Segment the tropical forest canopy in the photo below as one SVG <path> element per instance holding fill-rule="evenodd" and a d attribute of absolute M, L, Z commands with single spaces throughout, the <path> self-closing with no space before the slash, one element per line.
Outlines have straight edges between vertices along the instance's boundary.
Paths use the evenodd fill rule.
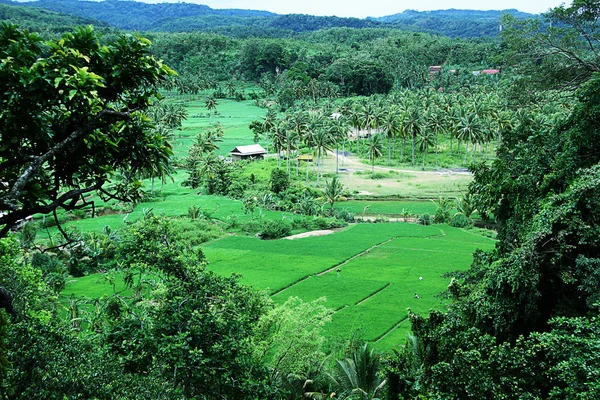
<path fill-rule="evenodd" d="M 592 399 L 600 397 L 600 297 L 600 203 L 600 60 L 598 56 L 599 1 L 577 0 L 532 20 L 516 11 L 502 17 L 502 36 L 490 38 L 497 14 L 451 10 L 425 13 L 409 12 L 376 20 L 276 15 L 259 11 L 219 10 L 184 3 L 156 5 L 117 1 L 87 2 L 42 0 L 22 6 L 3 0 L 0 9 L 0 237 L 0 397 L 9 399 L 54 398 L 259 398 L 435 399 L 462 398 Z M 369 204 L 357 212 L 339 205 L 361 192 L 348 190 L 339 164 L 340 153 L 367 167 L 364 182 L 390 178 L 397 186 L 421 170 L 468 169 L 474 177 L 457 198 L 429 195 L 423 212 L 399 211 L 403 235 L 390 223 L 372 232 L 373 248 L 354 237 L 331 253 L 368 254 L 371 264 L 378 261 L 374 250 L 389 243 L 427 241 L 434 230 L 456 238 L 493 236 L 497 241 L 475 252 L 469 268 L 451 265 L 443 272 L 449 283 L 433 310 L 408 310 L 411 332 L 382 355 L 372 348 L 398 325 L 366 344 L 363 331 L 349 332 L 343 338 L 326 335 L 328 324 L 351 327 L 343 316 L 348 303 L 332 310 L 325 299 L 280 298 L 284 289 L 268 292 L 243 285 L 241 276 L 215 273 L 206 254 L 220 254 L 216 268 L 252 255 L 234 243 L 276 239 L 309 230 L 344 227 L 366 219 Z M 273 155 L 269 161 L 231 163 L 221 155 L 230 136 L 262 144 Z M 199 197 L 216 205 L 212 210 L 187 204 L 182 212 L 163 214 L 136 205 L 165 203 L 170 189 L 180 198 Z M 219 117 L 237 104 L 251 105 L 261 116 L 238 116 L 243 126 Z M 99 212 L 121 223 L 98 230 L 82 229 Z M 308 265 L 287 266 L 297 283 L 318 281 L 317 274 L 304 276 L 297 270 Z M 347 265 L 336 262 L 325 269 L 331 279 L 345 277 Z M 68 293 L 71 281 L 86 289 L 87 300 Z M 282 251 L 259 262 L 264 269 L 288 255 Z M 363 302 L 391 288 L 369 287 Z M 408 190 L 424 194 L 423 181 Z M 300 259 L 299 249 L 288 245 L 291 256 Z M 112 289 L 94 296 L 102 282 Z M 218 219 L 222 209 L 238 210 Z M 220 248 L 206 244 L 221 237 Z M 145 30 L 143 37 L 129 29 Z"/>

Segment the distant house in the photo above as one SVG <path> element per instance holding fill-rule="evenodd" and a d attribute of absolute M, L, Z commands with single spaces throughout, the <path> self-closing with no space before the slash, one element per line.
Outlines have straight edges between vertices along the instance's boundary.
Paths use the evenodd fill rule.
<path fill-rule="evenodd" d="M 500 70 L 496 69 L 486 69 L 481 71 L 481 74 L 490 75 L 494 75 L 500 73 Z"/>
<path fill-rule="evenodd" d="M 230 152 L 233 161 L 249 159 L 262 159 L 266 153 L 266 150 L 262 146 L 258 144 L 243 146 L 238 146 Z"/>
<path fill-rule="evenodd" d="M 297 156 L 298 161 L 310 162 L 313 162 L 314 158 L 314 155 L 312 154 L 301 154 Z"/>
<path fill-rule="evenodd" d="M 429 69 L 429 73 L 432 74 L 440 73 L 442 68 L 442 66 L 430 66 Z"/>

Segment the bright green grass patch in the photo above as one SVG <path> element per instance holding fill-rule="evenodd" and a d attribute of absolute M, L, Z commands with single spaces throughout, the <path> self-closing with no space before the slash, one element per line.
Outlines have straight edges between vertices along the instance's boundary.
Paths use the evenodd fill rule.
<path fill-rule="evenodd" d="M 431 201 L 423 201 L 419 202 L 415 201 L 348 201 L 346 202 L 338 202 L 334 205 L 336 209 L 345 209 L 357 215 L 362 215 L 362 214 L 367 206 L 366 214 L 393 214 L 400 215 L 406 209 L 411 215 L 428 214 L 434 215 L 437 206 Z"/>
<path fill-rule="evenodd" d="M 402 322 L 406 319 L 408 308 L 425 316 L 432 309 L 442 309 L 446 301 L 437 295 L 445 290 L 450 280 L 441 276 L 448 272 L 467 268 L 472 260 L 472 253 L 476 248 L 491 249 L 495 241 L 470 232 L 447 226 L 424 226 L 398 223 L 393 224 L 359 224 L 332 235 L 293 240 L 260 241 L 249 238 L 228 238 L 217 241 L 204 248 L 211 262 L 210 269 L 225 275 L 235 272 L 243 274 L 243 282 L 276 293 L 273 297 L 276 302 L 283 303 L 289 296 L 298 296 L 307 302 L 325 296 L 329 307 L 337 310 L 326 330 L 327 337 L 347 337 L 356 330 L 367 340 L 374 342 L 378 348 L 387 349 L 404 342 L 411 324 Z M 346 260 L 350 260 L 336 268 L 330 269 Z"/>
<path fill-rule="evenodd" d="M 218 240 L 203 247 L 204 252 L 210 261 L 209 269 L 224 275 L 236 273 L 243 275 L 242 282 L 261 289 L 268 289 L 275 292 L 307 276 L 321 272 L 393 237 L 405 236 L 410 237 L 423 237 L 441 235 L 440 229 L 432 226 L 423 226 L 399 223 L 395 224 L 358 224 L 330 235 L 291 240 L 284 239 L 268 241 L 247 237 L 229 237 Z"/>
<path fill-rule="evenodd" d="M 113 279 L 109 280 L 108 278 L 109 274 L 95 274 L 78 278 L 68 279 L 64 290 L 60 294 L 62 298 L 69 298 L 72 296 L 88 299 L 95 299 L 114 294 L 118 294 L 128 296 L 132 294 L 126 287 L 123 281 L 123 272 L 118 272 L 111 275 Z M 114 285 L 111 284 L 111 280 Z"/>
<path fill-rule="evenodd" d="M 217 101 L 217 115 L 213 115 L 209 116 L 203 100 L 190 102 L 187 104 L 188 118 L 183 124 L 182 131 L 175 133 L 174 153 L 176 157 L 185 157 L 195 138 L 198 134 L 209 129 L 218 123 L 223 127 L 224 133 L 224 140 L 218 144 L 220 148 L 217 152 L 221 155 L 226 155 L 236 146 L 253 144 L 253 133 L 248 127 L 251 122 L 264 116 L 266 112 L 265 109 L 257 107 L 253 101 L 243 101 L 239 102 L 231 100 L 223 99 Z"/>

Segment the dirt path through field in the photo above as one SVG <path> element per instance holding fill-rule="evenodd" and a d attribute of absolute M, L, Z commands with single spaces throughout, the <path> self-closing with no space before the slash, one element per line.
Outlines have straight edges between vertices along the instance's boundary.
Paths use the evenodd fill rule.
<path fill-rule="evenodd" d="M 416 175 L 465 175 L 469 176 L 473 174 L 465 169 L 442 169 L 434 171 L 424 171 L 404 169 L 394 167 L 378 166 L 377 165 L 373 167 L 375 171 L 389 172 L 391 170 L 401 173 L 408 173 Z M 361 161 L 357 156 L 352 155 L 344 156 L 344 168 L 346 168 L 346 164 L 362 169 L 371 171 L 372 166 Z M 335 163 L 335 153 L 329 150 L 328 154 L 333 157 Z"/>

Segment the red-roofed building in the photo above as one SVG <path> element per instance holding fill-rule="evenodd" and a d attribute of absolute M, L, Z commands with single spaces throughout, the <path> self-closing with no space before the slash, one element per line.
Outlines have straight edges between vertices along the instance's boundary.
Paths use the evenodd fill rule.
<path fill-rule="evenodd" d="M 492 75 L 494 75 L 500 73 L 500 70 L 496 69 L 486 69 L 481 71 L 481 74 Z"/>

